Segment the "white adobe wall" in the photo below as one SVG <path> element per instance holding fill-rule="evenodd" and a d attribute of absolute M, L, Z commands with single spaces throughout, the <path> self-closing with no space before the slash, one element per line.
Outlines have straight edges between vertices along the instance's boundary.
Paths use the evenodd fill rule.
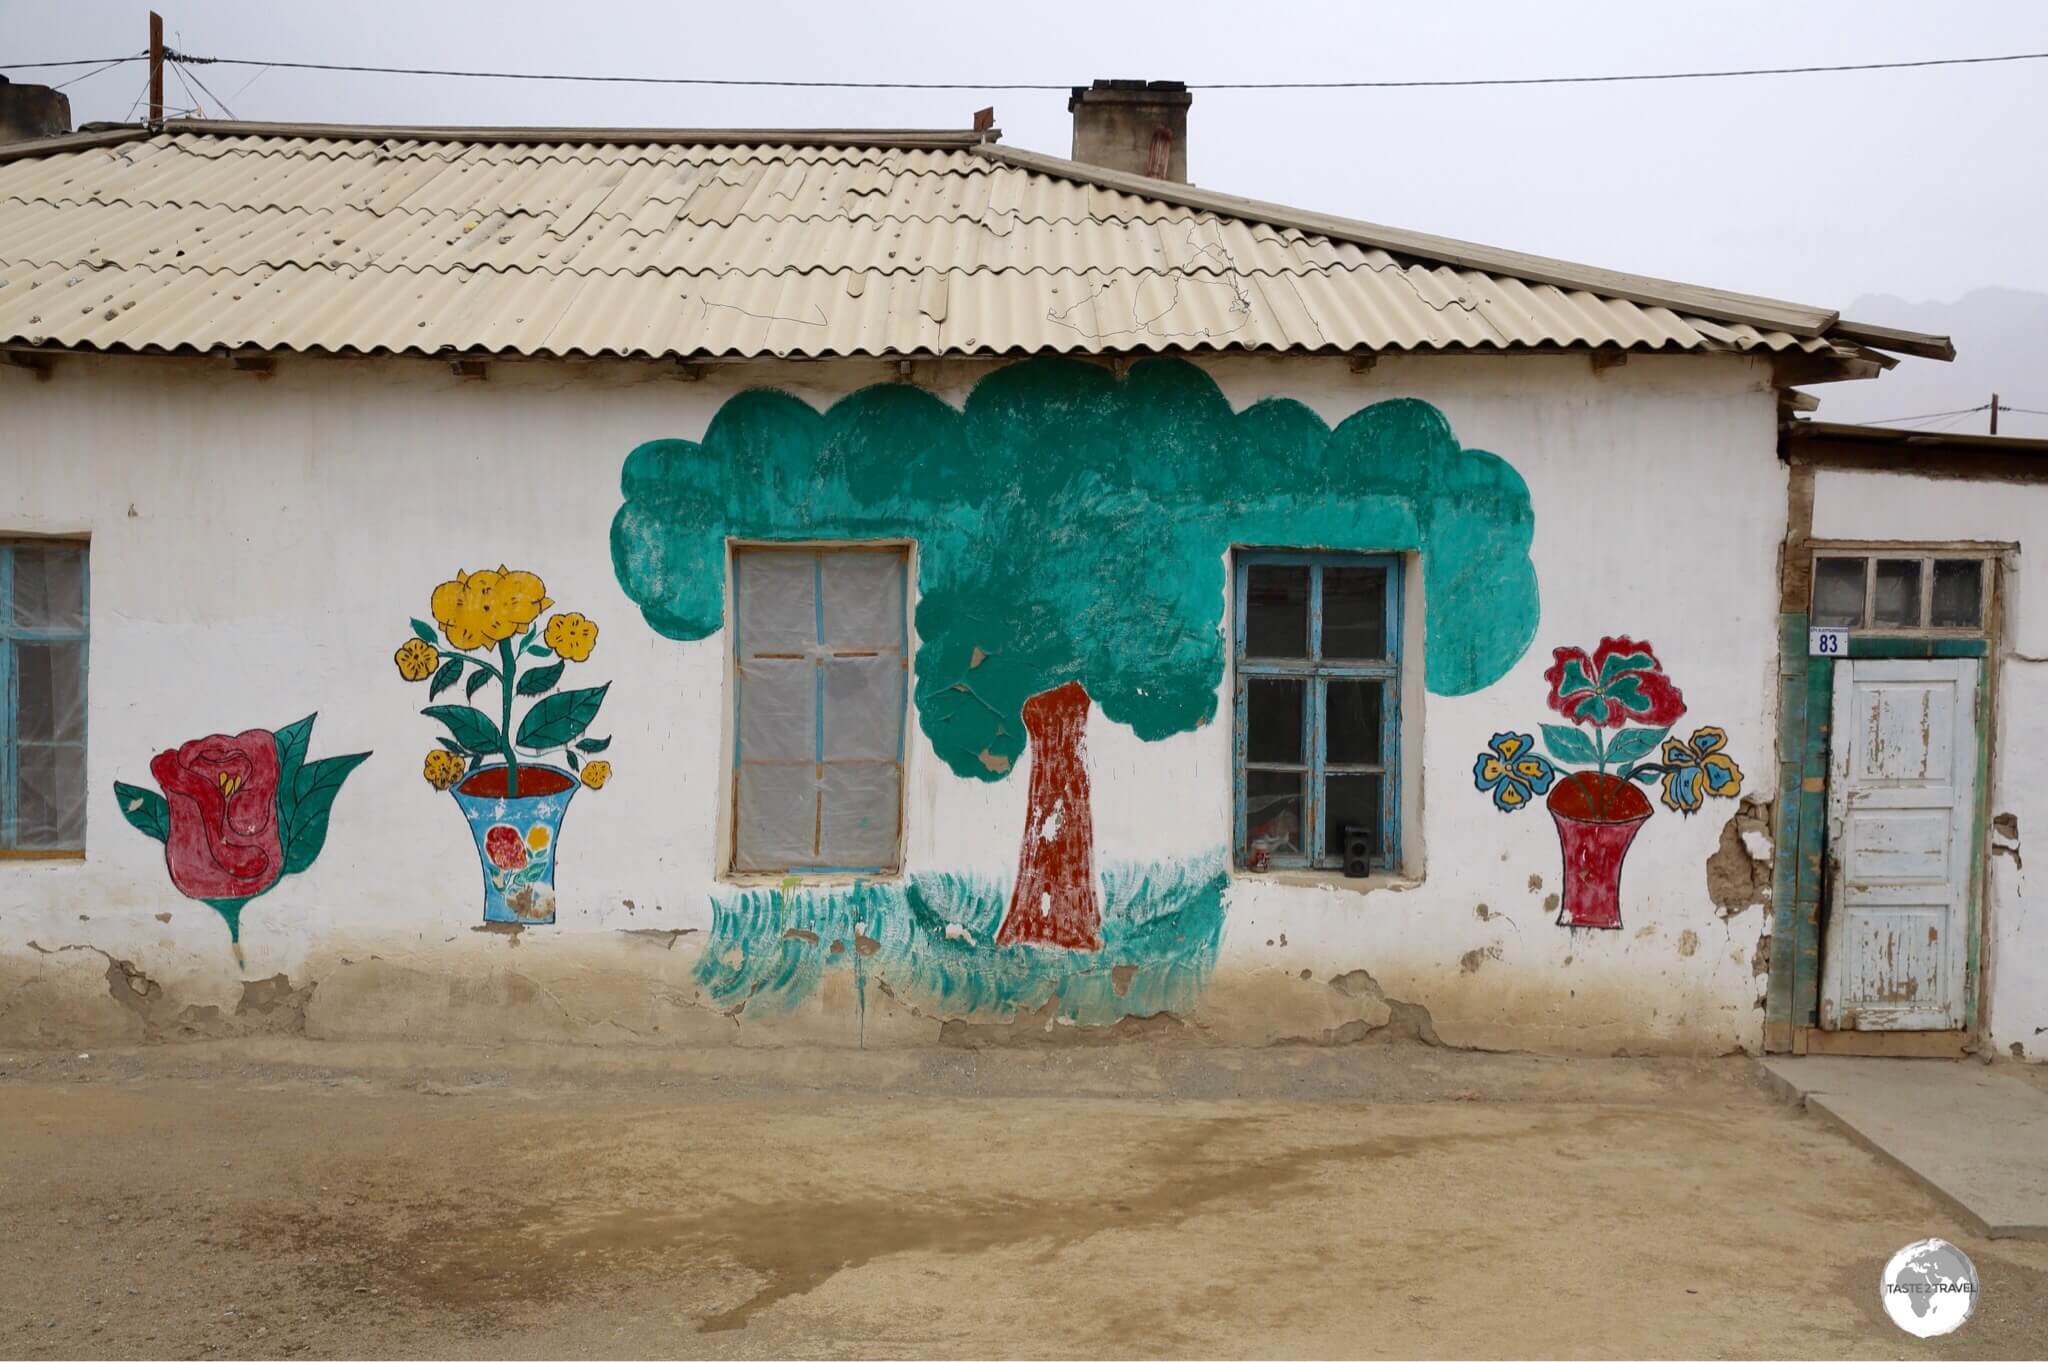
<path fill-rule="evenodd" d="M 1990 811 L 1993 818 L 1983 977 L 1987 991 L 1989 1040 L 2002 1056 L 2048 1058 L 2048 915 L 2030 909 L 2023 839 L 2048 827 L 2048 785 L 2038 774 L 2048 760 L 2048 567 L 2040 543 L 2048 527 L 2048 486 L 1916 477 L 1893 473 L 1823 470 L 1816 473 L 1814 533 L 1817 538 L 1934 542 L 1971 541 L 2019 545 L 2004 556 L 2000 571 L 2001 631 L 1997 661 Z M 2001 815 L 2017 821 L 2015 837 L 1996 831 Z"/>
<path fill-rule="evenodd" d="M 614 581 L 607 541 L 624 454 L 650 437 L 700 438 L 717 405 L 745 386 L 784 386 L 819 407 L 894 370 L 864 363 L 714 367 L 684 383 L 649 365 L 501 364 L 480 384 L 428 363 L 283 360 L 270 380 L 229 372 L 216 361 L 61 359 L 49 383 L 0 368 L 0 531 L 92 534 L 89 852 L 82 863 L 0 862 L 0 1043 L 155 1037 L 287 1024 L 320 1035 L 742 1044 L 931 1042 L 942 1019 L 869 992 L 862 1009 L 843 973 L 787 1017 L 728 1016 L 708 1003 L 693 973 L 710 923 L 723 742 L 724 638 L 681 644 L 654 635 Z M 1426 872 L 1418 885 L 1372 891 L 1233 880 L 1220 964 L 1191 1021 L 1201 1037 L 1241 1042 L 1351 1038 L 1395 1019 L 1456 1044 L 1595 1052 L 1757 1049 L 1767 905 L 1717 912 L 1705 885 L 1733 800 L 1688 820 L 1660 807 L 1628 854 L 1621 932 L 1572 931 L 1553 925 L 1560 847 L 1544 810 L 1502 815 L 1472 786 L 1472 761 L 1494 731 L 1542 723 L 1550 649 L 1625 633 L 1652 640 L 1690 705 L 1685 723 L 1723 726 L 1750 793 L 1772 794 L 1776 565 L 1785 498 L 1766 368 L 1749 360 L 1642 357 L 1595 375 L 1583 358 L 1394 357 L 1359 375 L 1340 360 L 1217 359 L 1205 365 L 1239 407 L 1271 394 L 1300 398 L 1333 423 L 1377 399 L 1420 396 L 1445 411 L 1462 443 L 1506 457 L 1531 487 L 1543 612 L 1536 643 L 1504 679 L 1475 696 L 1426 698 L 1421 773 Z M 615 682 L 599 728 L 615 736 L 612 786 L 577 798 L 561 841 L 561 923 L 511 936 L 482 932 L 478 870 L 461 818 L 418 774 L 435 730 L 390 661 L 435 582 L 501 561 L 542 573 L 559 608 L 585 612 L 604 629 L 589 675 Z M 235 968 L 219 918 L 170 887 L 159 846 L 122 823 L 110 791 L 116 779 L 147 785 L 151 755 L 205 733 L 282 725 L 316 709 L 315 756 L 374 749 L 341 795 L 324 855 L 244 913 L 245 975 Z M 1089 733 L 1100 861 L 1221 852 L 1231 837 L 1228 680 L 1216 724 L 1152 745 L 1094 714 Z M 1029 772 L 984 786 L 945 773 L 913 722 L 907 771 L 908 867 L 1013 874 Z M 988 365 L 919 366 L 918 380 L 956 403 Z"/>

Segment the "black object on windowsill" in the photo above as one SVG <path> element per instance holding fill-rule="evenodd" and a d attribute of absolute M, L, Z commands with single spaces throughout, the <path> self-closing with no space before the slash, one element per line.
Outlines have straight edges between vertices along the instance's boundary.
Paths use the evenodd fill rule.
<path fill-rule="evenodd" d="M 1343 829 L 1343 873 L 1346 877 L 1363 878 L 1369 876 L 1373 849 L 1373 830 L 1359 825 L 1345 825 Z"/>

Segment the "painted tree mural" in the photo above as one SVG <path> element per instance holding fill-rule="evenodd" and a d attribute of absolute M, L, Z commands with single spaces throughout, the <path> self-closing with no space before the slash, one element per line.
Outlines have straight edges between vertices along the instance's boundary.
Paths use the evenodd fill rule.
<path fill-rule="evenodd" d="M 660 634 L 700 640 L 723 626 L 726 540 L 911 539 L 918 546 L 914 700 L 922 730 L 948 768 L 966 779 L 1002 780 L 1030 748 L 1030 790 L 1018 874 L 997 941 L 1095 949 L 1100 925 L 1084 737 L 1089 705 L 1152 742 L 1213 720 L 1226 661 L 1223 621 L 1227 551 L 1233 544 L 1420 552 L 1426 605 L 1426 683 L 1435 693 L 1464 694 L 1493 682 L 1529 647 L 1538 619 L 1537 585 L 1528 552 L 1534 520 L 1521 476 L 1494 454 L 1460 448 L 1441 412 L 1418 400 L 1379 402 L 1331 428 L 1302 403 L 1273 398 L 1236 412 L 1202 369 L 1175 359 L 1140 361 L 1121 379 L 1096 364 L 1043 358 L 997 370 L 975 386 L 961 411 L 911 385 L 882 385 L 851 394 L 821 413 L 782 391 L 750 390 L 724 403 L 701 441 L 654 440 L 627 457 L 611 542 L 617 578 Z"/>

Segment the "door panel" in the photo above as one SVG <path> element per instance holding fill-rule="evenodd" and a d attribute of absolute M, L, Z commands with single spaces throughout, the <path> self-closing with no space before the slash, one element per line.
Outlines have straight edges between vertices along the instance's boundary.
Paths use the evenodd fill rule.
<path fill-rule="evenodd" d="M 1962 1026 L 1972 831 L 1976 805 L 1977 739 L 1975 713 L 1979 663 L 1973 659 L 1926 661 L 1842 660 L 1835 663 L 1829 794 L 1829 917 L 1823 956 L 1820 1023 L 1824 1029 L 1958 1029 Z"/>

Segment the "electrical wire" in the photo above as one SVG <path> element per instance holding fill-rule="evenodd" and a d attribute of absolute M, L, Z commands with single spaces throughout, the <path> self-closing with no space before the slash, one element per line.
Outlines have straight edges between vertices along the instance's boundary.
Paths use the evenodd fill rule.
<path fill-rule="evenodd" d="M 1533 77 L 1333 81 L 1191 82 L 1185 87 L 1194 90 L 1298 90 L 1459 88 L 1695 80 L 1928 68 L 2048 60 L 2048 51 L 1985 56 L 1800 66 L 1628 74 Z M 855 89 L 1016 91 L 1061 91 L 1077 88 L 1077 83 L 967 82 L 903 82 L 607 75 L 392 67 L 361 64 L 280 61 L 200 56 L 166 50 L 166 56 L 190 65 L 219 64 L 336 72 L 492 79 L 693 86 Z"/>
<path fill-rule="evenodd" d="M 2010 412 L 2041 416 L 2048 416 L 2048 410 L 2011 406 L 2001 403 L 1999 407 L 2000 413 Z"/>
<path fill-rule="evenodd" d="M 50 88 L 60 91 L 112 68 L 122 63 L 142 59 L 130 57 L 114 59 L 92 70 Z"/>
<path fill-rule="evenodd" d="M 28 62 L 10 62 L 0 63 L 0 67 L 11 69 L 34 69 L 105 64 L 109 65 L 127 61 L 142 60 L 148 56 L 147 51 L 137 54 L 109 59 L 85 59 L 62 61 Z"/>
<path fill-rule="evenodd" d="M 1861 422 L 1869 425 L 1896 424 L 1926 420 L 1942 417 L 1966 415 L 1981 411 L 1988 411 L 1991 405 L 1987 402 L 1970 408 L 1942 411 L 1889 418 L 1878 418 Z"/>
<path fill-rule="evenodd" d="M 234 120 L 236 116 L 224 100 L 208 88 L 196 72 L 191 72 L 190 76 L 192 81 L 198 84 L 200 89 L 215 100 L 229 119 Z M 182 81 L 188 69 L 183 62 L 175 63 L 180 72 Z"/>

